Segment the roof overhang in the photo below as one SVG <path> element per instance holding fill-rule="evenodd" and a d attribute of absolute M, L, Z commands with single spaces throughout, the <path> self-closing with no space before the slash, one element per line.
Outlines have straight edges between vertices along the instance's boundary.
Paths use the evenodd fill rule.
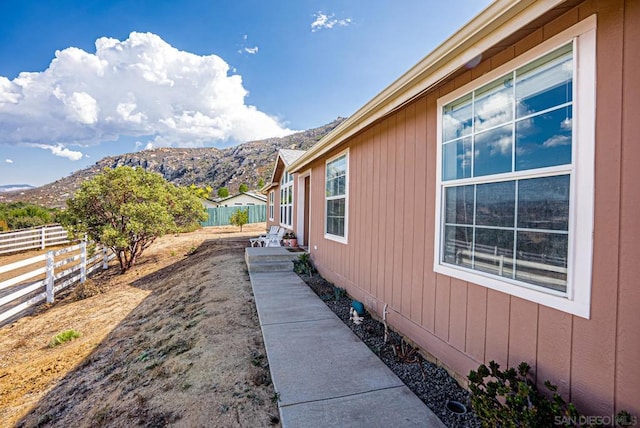
<path fill-rule="evenodd" d="M 535 20 L 551 10 L 566 2 L 566 0 L 496 0 L 459 30 L 399 78 L 372 99 L 312 147 L 303 155 L 289 166 L 289 172 L 298 172 L 316 159 L 326 154 L 349 138 L 437 86 L 461 68 L 477 59 L 483 53 L 488 51 Z"/>

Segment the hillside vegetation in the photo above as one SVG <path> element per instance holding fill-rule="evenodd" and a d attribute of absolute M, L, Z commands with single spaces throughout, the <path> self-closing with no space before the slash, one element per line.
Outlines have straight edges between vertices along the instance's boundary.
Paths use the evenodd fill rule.
<path fill-rule="evenodd" d="M 67 177 L 37 188 L 0 193 L 0 202 L 27 202 L 48 207 L 64 207 L 67 199 L 71 198 L 85 180 L 93 177 L 103 171 L 105 167 L 112 168 L 120 166 L 141 167 L 148 171 L 160 173 L 165 179 L 177 185 L 186 186 L 193 184 L 199 187 L 210 186 L 214 191 L 225 186 L 231 194 L 236 193 L 242 184 L 246 184 L 250 189 L 257 189 L 260 180 L 266 181 L 270 179 L 272 169 L 278 150 L 283 148 L 306 150 L 310 148 L 324 136 L 346 119 L 340 117 L 326 125 L 280 138 L 273 138 L 245 143 L 224 149 L 210 148 L 160 148 L 103 158 L 91 167 L 76 172 Z"/>
<path fill-rule="evenodd" d="M 12 203 L 0 203 L 0 231 L 12 230 L 40 226 L 55 222 L 56 210 L 51 209 L 28 203 L 22 202 L 16 202 Z"/>

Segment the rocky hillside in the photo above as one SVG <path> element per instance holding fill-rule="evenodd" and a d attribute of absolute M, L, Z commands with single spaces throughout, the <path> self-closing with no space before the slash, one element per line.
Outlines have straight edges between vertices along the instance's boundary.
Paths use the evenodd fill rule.
<path fill-rule="evenodd" d="M 211 186 L 214 190 L 220 187 L 227 187 L 231 194 L 237 192 L 240 184 L 246 183 L 250 189 L 256 189 L 260 179 L 269 180 L 278 149 L 284 148 L 305 150 L 311 147 L 345 119 L 340 117 L 327 125 L 280 138 L 273 138 L 245 143 L 224 149 L 208 148 L 160 148 L 103 158 L 91 167 L 75 172 L 69 176 L 40 187 L 12 192 L 4 192 L 0 194 L 0 202 L 8 202 L 23 201 L 49 207 L 64 207 L 66 199 L 71 198 L 83 181 L 92 177 L 107 167 L 112 168 L 125 165 L 134 167 L 139 166 L 151 171 L 160 173 L 168 180 L 178 185 L 184 185 Z"/>

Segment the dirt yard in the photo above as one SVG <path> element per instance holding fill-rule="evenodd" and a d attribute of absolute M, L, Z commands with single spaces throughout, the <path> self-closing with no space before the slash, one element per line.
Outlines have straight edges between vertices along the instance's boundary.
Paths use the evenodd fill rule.
<path fill-rule="evenodd" d="M 144 253 L 137 266 L 124 275 L 119 275 L 117 268 L 100 273 L 47 308 L 0 329 L 0 425 L 79 427 L 107 426 L 248 427 L 279 426 L 276 398 L 270 379 L 263 343 L 243 256 L 249 238 L 265 231 L 263 224 L 245 226 L 242 234 L 235 227 L 205 228 L 193 233 L 163 237 Z M 80 332 L 82 337 L 55 347 L 47 346 L 54 335 L 70 329 Z"/>

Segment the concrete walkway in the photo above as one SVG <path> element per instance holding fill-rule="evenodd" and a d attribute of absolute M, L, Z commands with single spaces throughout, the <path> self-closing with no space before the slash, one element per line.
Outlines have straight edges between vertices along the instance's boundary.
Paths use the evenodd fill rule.
<path fill-rule="evenodd" d="M 323 427 L 444 427 L 440 420 L 402 382 L 317 296 L 292 270 L 280 271 L 256 272 L 250 267 L 250 276 L 274 386 L 279 398 L 279 409 L 283 427 Z"/>

